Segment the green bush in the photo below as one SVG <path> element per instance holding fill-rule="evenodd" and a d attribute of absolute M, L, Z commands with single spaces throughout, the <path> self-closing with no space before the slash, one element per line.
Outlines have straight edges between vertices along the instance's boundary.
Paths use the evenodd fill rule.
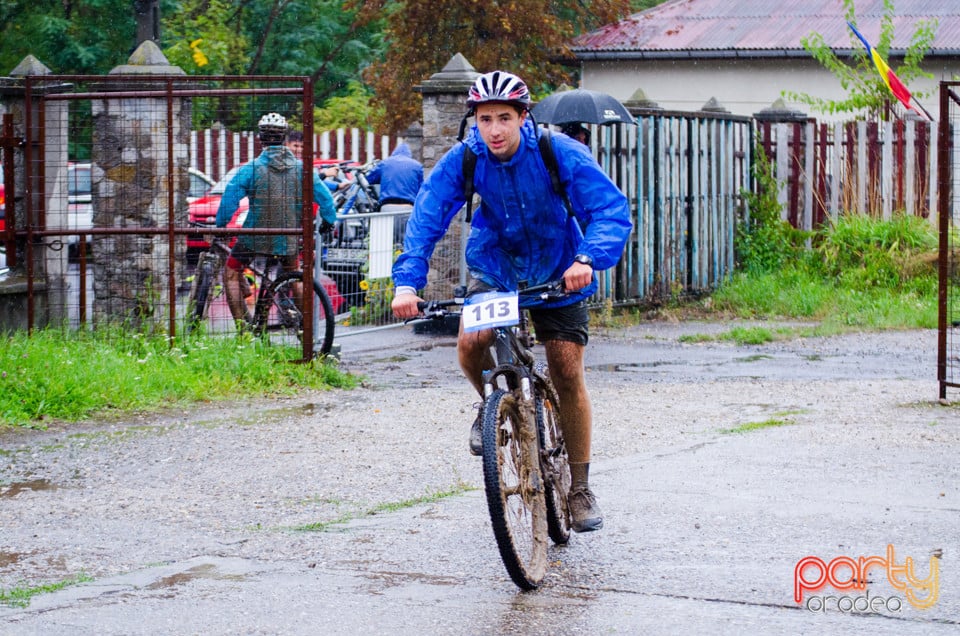
<path fill-rule="evenodd" d="M 758 273 L 775 271 L 803 256 L 805 251 L 808 234 L 794 228 L 782 218 L 782 207 L 777 199 L 778 183 L 775 176 L 773 163 L 767 159 L 762 148 L 758 147 L 756 153 L 757 159 L 753 166 L 753 173 L 756 185 L 753 192 L 744 192 L 748 212 L 738 226 L 735 238 L 735 248 L 738 266 L 745 271 Z"/>
<path fill-rule="evenodd" d="M 743 317 L 792 317 L 812 319 L 837 328 L 856 327 L 885 328 L 889 327 L 932 328 L 937 325 L 937 273 L 935 269 L 938 239 L 935 229 L 926 219 L 898 214 L 888 221 L 854 213 L 843 214 L 810 233 L 798 231 L 781 219 L 781 208 L 776 199 L 777 185 L 771 166 L 760 149 L 755 167 L 756 192 L 744 194 L 749 207 L 748 221 L 741 223 L 736 234 L 737 272 L 716 291 L 711 300 L 713 307 Z"/>

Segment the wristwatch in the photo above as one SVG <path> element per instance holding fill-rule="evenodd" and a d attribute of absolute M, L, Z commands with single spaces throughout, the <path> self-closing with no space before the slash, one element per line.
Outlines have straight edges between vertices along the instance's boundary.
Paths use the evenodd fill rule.
<path fill-rule="evenodd" d="M 575 255 L 574 260 L 575 262 L 580 263 L 593 267 L 593 258 L 590 256 L 582 253 Z"/>

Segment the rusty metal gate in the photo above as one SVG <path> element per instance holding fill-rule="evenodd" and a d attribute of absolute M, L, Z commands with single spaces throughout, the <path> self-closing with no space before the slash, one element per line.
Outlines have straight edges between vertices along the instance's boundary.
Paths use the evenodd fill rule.
<path fill-rule="evenodd" d="M 121 74 L 104 76 L 41 75 L 24 77 L 20 86 L 3 88 L 3 169 L 6 204 L 4 239 L 7 266 L 24 273 L 25 324 L 4 325 L 13 328 L 55 327 L 80 328 L 117 324 L 136 331 L 174 335 L 183 329 L 185 299 L 198 232 L 191 224 L 191 205 L 199 193 L 194 186 L 205 179 L 191 167 L 190 132 L 215 125 L 238 131 L 254 131 L 260 115 L 278 111 L 299 128 L 313 131 L 313 88 L 309 77 L 269 76 L 199 77 Z M 302 227 L 296 229 L 212 230 L 209 234 L 298 234 L 303 242 L 303 271 L 313 272 L 314 246 L 311 169 L 303 168 Z M 304 285 L 304 357 L 308 355 L 312 333 L 312 285 Z M 304 136 L 303 166 L 313 165 L 312 135 Z M 238 148 L 237 164 L 245 161 Z"/>
<path fill-rule="evenodd" d="M 938 357 L 937 373 L 940 399 L 946 399 L 948 387 L 960 389 L 960 233 L 960 206 L 957 197 L 960 192 L 960 158 L 956 154 L 960 146 L 960 82 L 942 82 L 940 86 L 939 155 L 938 161 L 939 201 L 939 228 Z"/>

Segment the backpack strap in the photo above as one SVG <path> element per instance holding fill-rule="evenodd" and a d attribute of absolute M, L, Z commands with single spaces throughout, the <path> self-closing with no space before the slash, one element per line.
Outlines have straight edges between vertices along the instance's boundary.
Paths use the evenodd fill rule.
<path fill-rule="evenodd" d="M 551 131 L 547 128 L 543 128 L 540 132 L 538 143 L 541 156 L 546 166 L 551 178 L 551 182 L 554 192 L 560 194 L 562 198 L 569 216 L 574 216 L 573 208 L 566 189 L 560 178 L 559 167 L 552 143 L 552 136 Z"/>
<path fill-rule="evenodd" d="M 464 144 L 464 153 L 462 159 L 462 172 L 464 180 L 464 194 L 466 205 L 466 213 L 465 220 L 468 224 L 472 221 L 473 197 L 475 192 L 474 179 L 475 168 L 477 157 L 470 147 Z"/>
<path fill-rule="evenodd" d="M 549 129 L 540 129 L 540 134 L 538 138 L 538 145 L 539 151 L 550 176 L 552 189 L 561 196 L 569 216 L 574 216 L 573 208 L 565 187 L 560 177 L 558 163 L 551 140 L 552 136 Z M 477 157 L 470 147 L 465 145 L 464 153 L 462 157 L 462 173 L 464 180 L 464 195 L 466 203 L 466 222 L 470 223 L 472 219 L 473 199 L 475 192 L 474 175 Z"/>

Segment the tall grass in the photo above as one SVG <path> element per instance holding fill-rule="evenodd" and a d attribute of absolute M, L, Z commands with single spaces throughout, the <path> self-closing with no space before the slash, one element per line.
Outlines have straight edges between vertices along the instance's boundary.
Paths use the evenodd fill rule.
<path fill-rule="evenodd" d="M 738 227 L 736 244 L 738 263 L 738 272 L 714 294 L 711 300 L 713 307 L 743 317 L 771 317 L 811 319 L 833 328 L 935 328 L 937 324 L 937 235 L 932 225 L 924 219 L 902 215 L 885 220 L 854 213 L 840 215 L 830 223 L 810 233 L 799 232 L 781 219 L 781 209 L 775 198 L 776 183 L 761 156 L 755 172 L 758 183 L 757 192 L 746 195 L 751 211 L 750 221 Z"/>
<path fill-rule="evenodd" d="M 298 349 L 267 346 L 255 338 L 195 338 L 171 347 L 166 337 L 136 336 L 101 333 L 76 333 L 52 329 L 35 331 L 29 338 L 23 331 L 4 335 L 0 356 L 0 426 L 42 426 L 51 419 L 73 421 L 120 412 L 143 410 L 239 396 L 292 395 L 301 390 L 356 386 L 357 379 L 340 371 L 334 364 L 317 361 L 301 365 Z"/>

